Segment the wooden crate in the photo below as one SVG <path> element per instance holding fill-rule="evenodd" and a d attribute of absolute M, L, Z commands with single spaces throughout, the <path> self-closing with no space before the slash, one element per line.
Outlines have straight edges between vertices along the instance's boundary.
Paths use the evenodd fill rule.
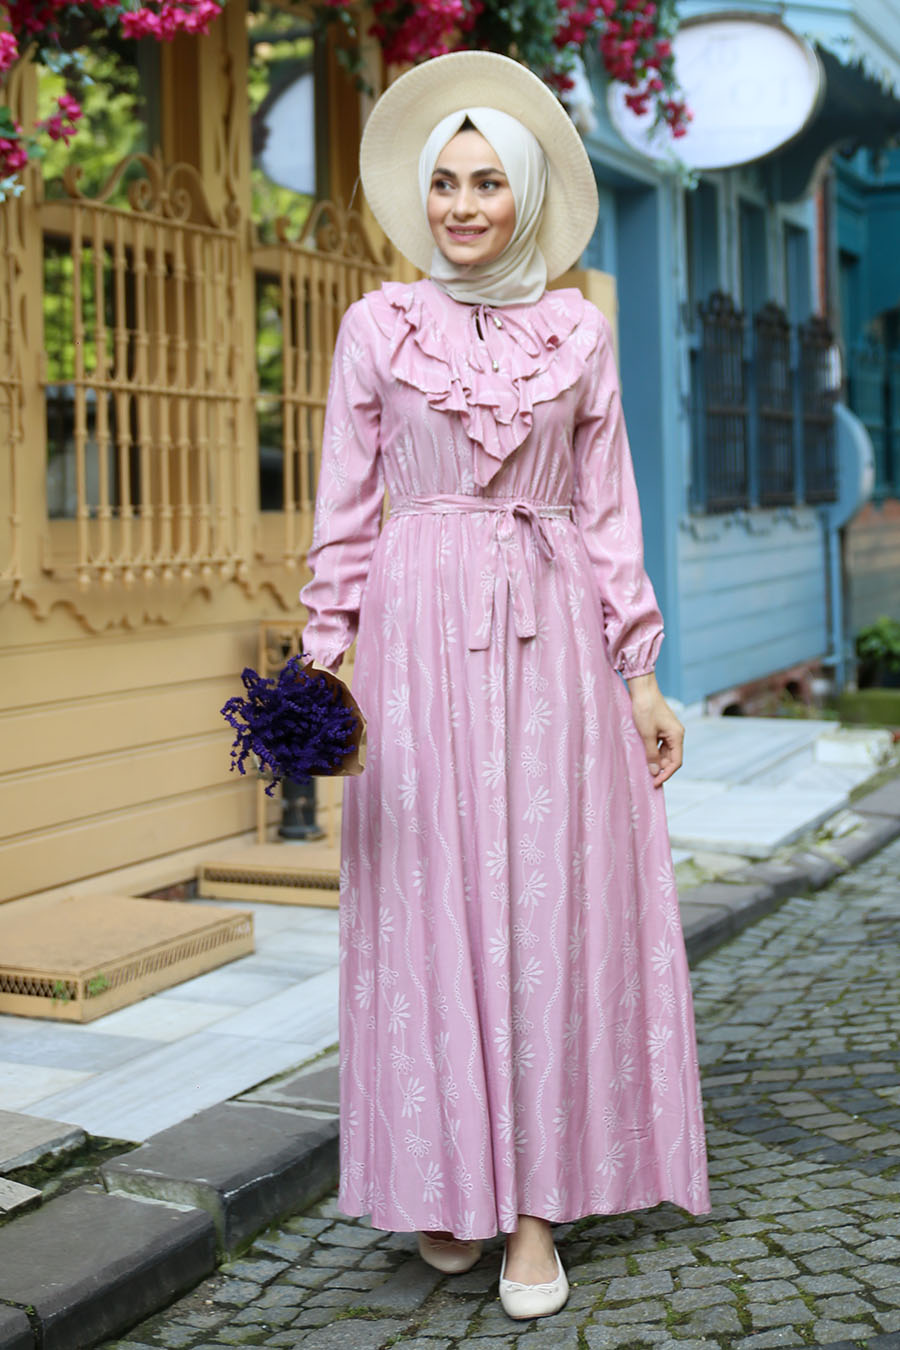
<path fill-rule="evenodd" d="M 53 900 L 11 902 L 0 909 L 0 1012 L 65 1021 L 87 1022 L 254 951 L 252 913 L 189 903 L 116 896 L 72 896 Z"/>

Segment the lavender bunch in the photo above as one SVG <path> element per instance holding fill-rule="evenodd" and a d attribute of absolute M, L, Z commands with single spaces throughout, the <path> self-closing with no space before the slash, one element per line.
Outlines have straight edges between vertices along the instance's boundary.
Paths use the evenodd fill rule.
<path fill-rule="evenodd" d="M 339 686 L 329 682 L 321 672 L 308 671 L 301 664 L 302 657 L 294 656 L 287 661 L 276 680 L 263 677 L 250 667 L 244 669 L 241 677 L 247 697 L 236 695 L 229 699 L 221 710 L 223 716 L 236 733 L 231 752 L 231 769 L 244 774 L 246 758 L 255 755 L 260 765 L 271 773 L 272 780 L 265 789 L 270 796 L 279 780 L 306 781 L 314 775 L 328 775 L 338 768 L 353 744 L 359 725 L 355 712 L 341 701 Z"/>

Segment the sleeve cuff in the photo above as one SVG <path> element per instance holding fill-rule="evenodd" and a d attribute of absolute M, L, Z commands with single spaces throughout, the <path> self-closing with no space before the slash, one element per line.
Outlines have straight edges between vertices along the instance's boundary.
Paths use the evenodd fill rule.
<path fill-rule="evenodd" d="M 614 664 L 616 670 L 625 680 L 652 673 L 656 665 L 664 635 L 661 630 L 650 642 L 645 641 L 635 646 L 622 649 L 616 656 Z"/>

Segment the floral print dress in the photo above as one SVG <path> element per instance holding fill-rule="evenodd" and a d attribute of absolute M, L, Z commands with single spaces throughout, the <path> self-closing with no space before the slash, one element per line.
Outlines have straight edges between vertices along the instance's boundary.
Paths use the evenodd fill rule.
<path fill-rule="evenodd" d="M 654 790 L 622 677 L 652 671 L 662 637 L 662 622 L 643 566 L 640 518 L 607 322 L 576 290 L 548 292 L 534 305 L 502 309 L 456 303 L 430 281 L 388 284 L 350 307 L 342 322 L 333 365 L 308 583 L 301 595 L 309 615 L 303 647 L 332 668 L 357 636 L 354 692 L 368 720 L 368 761 L 363 776 L 345 781 L 341 881 L 341 1209 L 388 1230 L 445 1230 L 469 1239 L 515 1230 L 519 1213 L 560 1221 L 674 1202 L 696 1213 L 708 1208 L 705 1144 L 689 982 L 661 790 Z M 382 527 L 384 489 L 391 511 Z"/>

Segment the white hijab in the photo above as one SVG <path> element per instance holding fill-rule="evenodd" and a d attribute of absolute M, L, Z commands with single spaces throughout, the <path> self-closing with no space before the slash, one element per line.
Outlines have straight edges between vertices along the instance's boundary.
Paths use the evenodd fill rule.
<path fill-rule="evenodd" d="M 547 267 L 536 238 L 543 208 L 548 170 L 543 150 L 534 135 L 512 116 L 495 109 L 480 107 L 459 110 L 442 119 L 430 133 L 419 159 L 419 182 L 423 208 L 426 212 L 432 174 L 440 154 L 468 117 L 499 157 L 513 193 L 516 209 L 516 222 L 512 238 L 498 257 L 486 263 L 465 265 L 452 263 L 435 246 L 430 273 L 432 280 L 456 300 L 472 304 L 510 305 L 535 303 L 546 289 Z"/>

